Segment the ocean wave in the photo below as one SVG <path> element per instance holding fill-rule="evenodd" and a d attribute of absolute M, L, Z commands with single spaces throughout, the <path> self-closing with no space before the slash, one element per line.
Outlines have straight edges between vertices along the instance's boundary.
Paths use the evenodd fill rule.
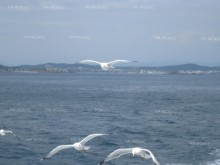
<path fill-rule="evenodd" d="M 215 150 L 209 154 L 212 155 L 213 155 L 217 157 L 217 159 L 213 161 L 207 162 L 207 164 L 205 165 L 220 165 L 220 149 L 217 149 Z"/>

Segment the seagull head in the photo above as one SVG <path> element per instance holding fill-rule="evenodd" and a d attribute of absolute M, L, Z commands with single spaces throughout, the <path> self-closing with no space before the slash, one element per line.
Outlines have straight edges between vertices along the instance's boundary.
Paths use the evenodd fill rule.
<path fill-rule="evenodd" d="M 136 152 L 135 151 L 133 148 L 132 153 L 133 158 L 134 157 Z"/>
<path fill-rule="evenodd" d="M 132 156 L 134 157 L 135 155 L 136 154 L 132 152 Z"/>

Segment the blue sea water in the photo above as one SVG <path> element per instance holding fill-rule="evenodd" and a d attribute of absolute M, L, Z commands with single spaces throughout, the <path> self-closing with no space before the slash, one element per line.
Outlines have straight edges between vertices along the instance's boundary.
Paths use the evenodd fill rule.
<path fill-rule="evenodd" d="M 154 153 L 161 165 L 220 165 L 220 74 L 206 75 L 151 75 L 112 73 L 104 72 L 102 73 L 45 74 L 13 73 L 0 73 L 0 127 L 11 129 L 23 140 L 24 146 L 13 136 L 0 136 L 0 165 L 7 165 L 88 165 L 97 164 L 111 152 L 116 149 L 124 147 L 140 147 L 147 148 Z M 92 148 L 86 153 L 82 153 L 72 149 L 63 150 L 52 158 L 44 161 L 39 160 L 55 147 L 61 144 L 70 144 L 78 141 L 91 133 L 106 133 L 110 135 L 94 139 L 87 144 Z M 107 163 L 112 165 L 145 164 L 153 164 L 151 160 L 143 161 L 138 157 L 133 158 L 129 154 L 120 158 Z"/>

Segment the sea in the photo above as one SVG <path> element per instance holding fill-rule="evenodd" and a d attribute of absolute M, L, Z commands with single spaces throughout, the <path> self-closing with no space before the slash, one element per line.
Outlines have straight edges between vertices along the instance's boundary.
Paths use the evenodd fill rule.
<path fill-rule="evenodd" d="M 0 73 L 0 128 L 11 130 L 23 141 L 21 143 L 14 135 L 0 136 L 0 165 L 96 165 L 113 151 L 120 148 L 140 147 L 149 149 L 155 156 L 161 165 L 220 165 L 220 74 L 192 75 L 157 75 L 102 72 L 93 73 L 88 72 L 86 73 Z M 107 136 L 97 137 L 86 144 L 91 147 L 87 152 L 80 152 L 73 149 L 62 150 L 49 159 L 41 161 L 40 159 L 47 155 L 51 150 L 59 145 L 66 144 L 72 144 L 79 141 L 88 135 L 95 133 L 103 133 Z M 153 165 L 153 160 L 142 160 L 139 156 L 133 157 L 129 154 L 113 160 L 106 163 L 106 165 L 130 165 L 134 164 L 143 165 Z"/>

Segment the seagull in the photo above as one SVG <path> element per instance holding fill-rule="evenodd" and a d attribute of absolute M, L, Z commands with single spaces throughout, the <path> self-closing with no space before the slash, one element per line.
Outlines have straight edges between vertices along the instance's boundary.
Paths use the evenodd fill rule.
<path fill-rule="evenodd" d="M 9 130 L 0 129 L 0 134 L 1 136 L 5 136 L 7 134 L 12 134 L 22 143 L 23 143 L 19 137 L 18 136 L 17 137 L 15 133 Z"/>
<path fill-rule="evenodd" d="M 79 62 L 84 63 L 95 63 L 100 65 L 103 71 L 104 69 L 104 71 L 114 68 L 113 65 L 117 63 L 126 62 L 138 62 L 136 61 L 121 60 L 116 60 L 109 62 L 100 62 L 92 60 L 84 60 Z"/>
<path fill-rule="evenodd" d="M 146 160 L 147 159 L 153 158 L 152 159 L 155 164 L 156 165 L 160 165 L 160 164 L 157 160 L 156 158 L 151 151 L 147 149 L 144 149 L 136 147 L 134 148 L 128 148 L 118 149 L 114 151 L 110 154 L 107 157 L 107 158 L 100 162 L 98 165 L 102 165 L 104 163 L 116 158 L 118 158 L 126 154 L 128 154 L 132 153 L 133 157 L 136 155 L 138 155 L 142 157 L 142 158 Z"/>
<path fill-rule="evenodd" d="M 55 148 L 46 156 L 42 159 L 41 160 L 47 159 L 51 157 L 58 152 L 64 149 L 71 148 L 75 148 L 76 150 L 85 152 L 91 148 L 87 146 L 85 146 L 86 143 L 96 137 L 106 135 L 108 134 L 92 134 L 90 135 L 89 135 L 79 142 L 73 143 L 75 144 L 64 145 L 60 145 Z"/>

